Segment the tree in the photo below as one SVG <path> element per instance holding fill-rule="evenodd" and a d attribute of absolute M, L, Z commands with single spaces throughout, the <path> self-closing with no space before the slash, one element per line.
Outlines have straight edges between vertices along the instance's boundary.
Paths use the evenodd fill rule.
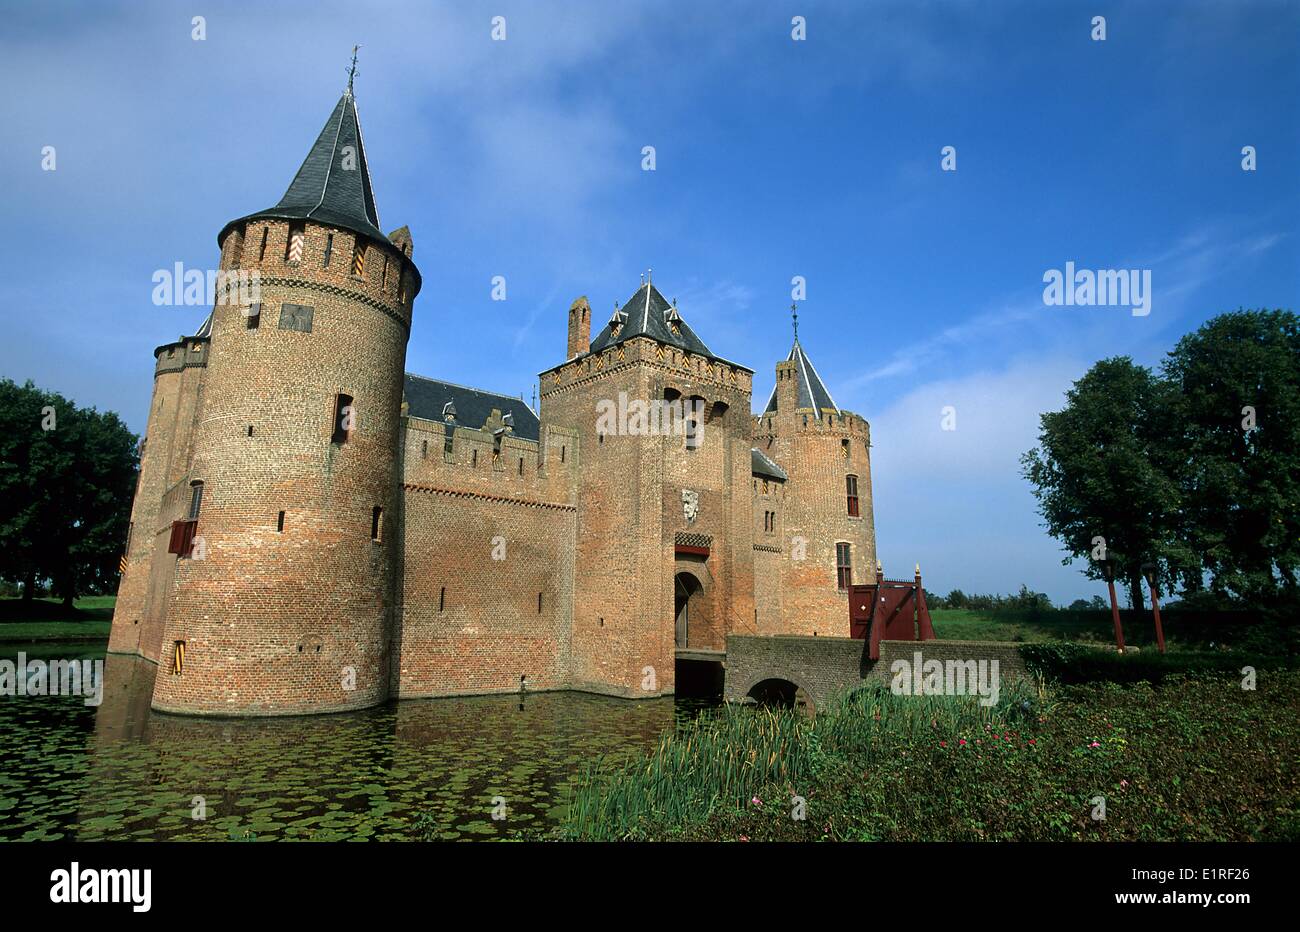
<path fill-rule="evenodd" d="M 1186 589 L 1196 591 L 1205 573 L 1215 594 L 1230 594 L 1257 605 L 1296 600 L 1300 559 L 1300 317 L 1283 310 L 1241 310 L 1216 317 L 1180 340 L 1163 365 L 1163 374 L 1173 388 L 1176 459 L 1172 462 L 1184 504 L 1178 533 L 1184 544 Z"/>
<path fill-rule="evenodd" d="M 67 604 L 88 587 L 108 588 L 115 582 L 127 532 L 138 463 L 135 437 L 114 413 L 80 408 L 56 393 L 42 391 L 29 382 L 21 387 L 9 380 L 0 380 L 0 575 L 23 581 L 24 599 L 29 598 L 38 577 L 51 579 L 55 591 Z"/>
<path fill-rule="evenodd" d="M 1070 388 L 1064 410 L 1042 414 L 1038 447 L 1022 455 L 1022 474 L 1030 481 L 1048 532 L 1062 542 L 1067 555 L 1063 564 L 1080 557 L 1088 561 L 1085 574 L 1096 580 L 1104 576 L 1096 557 L 1103 554 L 1117 565 L 1117 579 L 1127 583 L 1134 608 L 1143 606 L 1141 564 L 1148 560 L 1168 560 L 1177 548 L 1173 534 L 1180 502 L 1178 486 L 1170 475 L 1170 403 L 1168 387 L 1147 368 L 1136 365 L 1128 356 L 1101 360 Z"/>

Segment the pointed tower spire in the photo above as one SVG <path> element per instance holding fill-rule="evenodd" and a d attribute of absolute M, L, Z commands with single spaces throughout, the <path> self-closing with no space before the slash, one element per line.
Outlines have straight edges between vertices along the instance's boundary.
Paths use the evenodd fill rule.
<path fill-rule="evenodd" d="M 785 361 L 794 362 L 798 385 L 797 408 L 811 408 L 816 418 L 821 419 L 822 409 L 840 410 L 833 400 L 827 388 L 807 355 L 798 338 L 797 303 L 792 303 L 791 307 L 794 338 L 792 348 Z M 764 413 L 777 411 L 777 391 L 774 387 Z"/>
<path fill-rule="evenodd" d="M 349 71 L 349 83 L 281 199 L 275 206 L 240 218 L 227 224 L 218 236 L 219 245 L 234 226 L 257 218 L 308 219 L 349 230 L 387 245 L 390 241 L 381 231 L 353 89 L 356 70 L 354 49 L 353 63 Z"/>

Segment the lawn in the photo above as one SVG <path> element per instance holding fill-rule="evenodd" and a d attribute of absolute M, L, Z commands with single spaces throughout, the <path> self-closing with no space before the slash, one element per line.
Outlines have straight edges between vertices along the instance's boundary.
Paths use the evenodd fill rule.
<path fill-rule="evenodd" d="M 729 709 L 667 737 L 645 760 L 591 773 L 571 804 L 564 837 L 581 839 L 974 841 L 981 840 L 1300 840 L 1300 732 L 1294 713 L 1300 705 L 1300 672 L 1265 671 L 1254 690 L 1243 689 L 1240 676 L 1219 674 L 1178 675 L 1153 683 L 1019 686 L 990 711 L 968 697 L 902 697 L 878 687 L 862 691 L 808 720 L 796 711 Z"/>
<path fill-rule="evenodd" d="M 91 596 L 75 600 L 72 613 L 64 609 L 60 601 L 53 599 L 35 599 L 26 605 L 18 598 L 0 599 L 0 641 L 69 640 L 108 639 L 116 596 Z"/>

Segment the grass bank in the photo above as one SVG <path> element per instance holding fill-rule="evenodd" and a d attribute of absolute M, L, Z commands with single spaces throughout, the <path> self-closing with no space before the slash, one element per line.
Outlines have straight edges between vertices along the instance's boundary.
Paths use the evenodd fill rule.
<path fill-rule="evenodd" d="M 998 706 L 990 710 L 969 697 L 895 697 L 882 687 L 865 689 L 828 707 L 811 721 L 792 711 L 730 708 L 666 737 L 654 753 L 641 761 L 614 767 L 595 767 L 573 797 L 563 835 L 575 839 L 732 840 L 1300 840 L 1300 733 L 1294 713 L 1300 705 L 1300 672 L 1261 672 L 1255 691 L 1243 690 L 1240 677 L 1220 674 L 1172 675 L 1160 683 L 1058 685 L 1004 689 Z M 1106 818 L 1094 817 L 1102 797 Z"/>
<path fill-rule="evenodd" d="M 116 596 L 93 596 L 76 600 L 70 613 L 58 599 L 34 599 L 28 603 L 16 598 L 0 599 L 0 642 L 60 641 L 65 640 L 106 640 L 109 635 Z"/>

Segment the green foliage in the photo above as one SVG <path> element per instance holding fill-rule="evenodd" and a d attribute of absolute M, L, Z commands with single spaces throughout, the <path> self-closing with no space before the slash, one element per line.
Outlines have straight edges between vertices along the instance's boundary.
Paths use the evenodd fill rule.
<path fill-rule="evenodd" d="M 1244 690 L 1235 675 L 1169 675 L 1162 682 L 1020 688 L 990 711 L 963 697 L 900 697 L 879 689 L 844 699 L 809 723 L 796 712 L 732 712 L 709 726 L 716 730 L 709 746 L 596 774 L 580 789 L 566 831 L 567 837 L 705 840 L 880 840 L 892 841 L 991 840 L 1300 840 L 1300 736 L 1293 712 L 1300 702 L 1300 672 L 1264 672 L 1255 691 Z M 771 741 L 754 745 L 756 724 L 743 718 L 767 720 L 766 733 L 791 738 L 780 749 L 788 761 L 747 768 L 742 764 L 732 793 L 719 792 L 720 764 L 706 759 L 711 752 L 744 758 L 745 749 L 778 751 Z M 806 798 L 806 820 L 792 819 L 793 793 Z M 1106 820 L 1093 819 L 1094 796 L 1106 797 Z"/>
<path fill-rule="evenodd" d="M 1287 596 L 1295 601 L 1300 560 L 1300 318 L 1288 311 L 1241 311 L 1217 316 L 1180 341 L 1164 363 L 1163 374 L 1171 385 L 1178 457 L 1174 474 L 1184 493 L 1180 535 L 1197 560 L 1192 566 L 1209 574 L 1213 590 L 1263 605 Z M 1249 412 L 1254 416 L 1255 429 L 1246 430 Z"/>
<path fill-rule="evenodd" d="M 119 558 L 125 542 L 137 468 L 136 438 L 114 413 L 81 408 L 56 393 L 42 391 L 29 382 L 21 386 L 9 380 L 0 380 L 0 572 L 11 582 L 30 584 L 43 577 L 52 580 L 55 592 L 69 603 L 79 592 L 111 590 L 117 583 Z"/>
<path fill-rule="evenodd" d="M 1177 585 L 1193 596 L 1208 578 L 1213 591 L 1292 618 L 1300 613 L 1300 326 L 1300 318 L 1290 311 L 1243 310 L 1218 316 L 1179 341 L 1157 375 L 1124 356 L 1098 362 L 1069 390 L 1065 408 L 1042 415 L 1039 446 L 1022 456 L 1023 474 L 1031 484 L 1049 533 L 1062 542 L 1069 560 L 1092 557 L 1093 537 L 1105 537 L 1108 556 L 1120 562 L 1134 608 L 1143 606 L 1140 564 L 1155 561 L 1167 589 Z M 1090 558 L 1085 572 L 1094 579 L 1101 575 Z"/>
<path fill-rule="evenodd" d="M 1151 648 L 1119 654 L 1116 650 L 1065 642 L 1020 644 L 1019 651 L 1028 669 L 1038 674 L 1063 683 L 1110 682 L 1114 683 L 1159 682 L 1174 674 L 1209 673 L 1239 673 L 1245 666 L 1274 670 L 1296 665 L 1293 661 L 1272 652 L 1253 650 L 1178 650 L 1162 654 Z M 1251 647 L 1260 646 L 1253 641 Z"/>

